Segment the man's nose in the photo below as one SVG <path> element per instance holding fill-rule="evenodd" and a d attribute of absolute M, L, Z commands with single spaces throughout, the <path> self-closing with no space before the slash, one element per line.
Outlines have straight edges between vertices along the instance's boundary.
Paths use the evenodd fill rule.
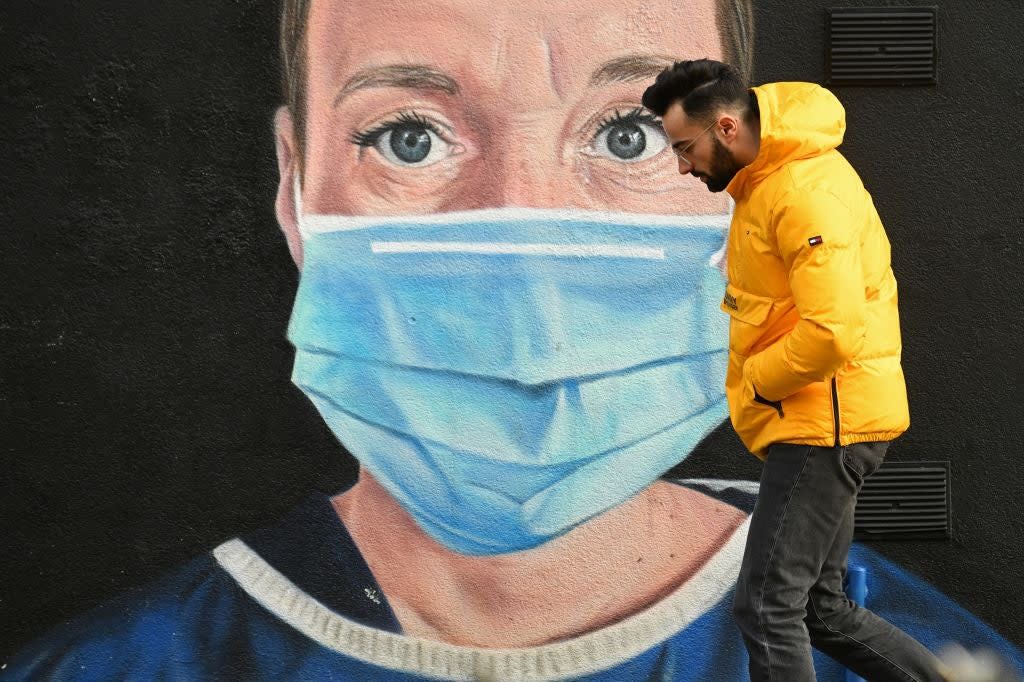
<path fill-rule="evenodd" d="M 677 156 L 679 172 L 682 175 L 686 175 L 691 173 L 694 168 L 693 164 L 686 159 L 681 156 Z"/>

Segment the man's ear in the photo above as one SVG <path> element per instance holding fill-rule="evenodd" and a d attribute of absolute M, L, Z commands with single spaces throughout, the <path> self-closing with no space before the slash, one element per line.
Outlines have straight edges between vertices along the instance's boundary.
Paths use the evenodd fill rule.
<path fill-rule="evenodd" d="M 275 205 L 275 211 L 279 225 L 286 239 L 291 256 L 297 267 L 301 269 L 303 256 L 301 236 L 299 232 L 296 205 L 296 191 L 301 192 L 301 178 L 298 171 L 298 155 L 293 120 L 287 106 L 281 106 L 275 114 L 275 143 L 279 174 L 279 182 Z"/>
<path fill-rule="evenodd" d="M 724 143 L 730 143 L 734 142 L 738 134 L 740 127 L 740 123 L 738 118 L 731 114 L 724 114 L 719 117 L 718 123 L 723 139 Z"/>

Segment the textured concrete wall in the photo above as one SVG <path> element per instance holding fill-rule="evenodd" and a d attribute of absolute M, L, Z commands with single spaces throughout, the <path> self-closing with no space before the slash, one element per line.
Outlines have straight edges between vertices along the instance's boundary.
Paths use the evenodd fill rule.
<path fill-rule="evenodd" d="M 229 537 L 273 519 L 311 489 L 333 492 L 353 480 L 357 468 L 289 380 L 293 352 L 283 337 L 298 278 L 272 211 L 277 184 L 271 117 L 278 103 L 277 13 L 257 2 L 138 4 L 112 9 L 96 3 L 52 4 L 15 2 L 0 26 L 3 109 L 0 217 L 5 225 L 0 252 L 0 451 L 4 456 L 2 515 L 7 550 L 0 562 L 0 608 L 5 616 L 0 651 L 11 650 L 46 628 Z M 881 544 L 876 549 L 928 579 L 1014 641 L 1024 642 L 1024 604 L 1017 583 L 1024 524 L 1015 495 L 1024 483 L 1019 457 L 1022 368 L 1022 306 L 1017 296 L 1024 271 L 1024 200 L 1020 197 L 1022 72 L 1018 62 L 1024 13 L 1018 1 L 940 3 L 940 84 L 923 88 L 838 88 L 850 121 L 844 152 L 865 179 L 889 232 L 901 294 L 906 370 L 914 426 L 892 450 L 892 458 L 952 460 L 954 541 Z M 823 80 L 825 2 L 757 1 L 756 80 Z M 725 425 L 674 474 L 756 479 L 758 468 Z"/>

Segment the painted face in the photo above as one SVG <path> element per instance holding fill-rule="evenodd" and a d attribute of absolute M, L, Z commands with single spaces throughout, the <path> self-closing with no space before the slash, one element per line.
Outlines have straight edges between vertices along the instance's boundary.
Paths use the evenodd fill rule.
<path fill-rule="evenodd" d="M 707 194 L 695 179 L 679 183 L 674 156 L 659 122 L 639 107 L 644 85 L 673 59 L 723 56 L 713 0 L 575 0 L 571 3 L 530 0 L 514 3 L 483 3 L 476 0 L 379 0 L 370 4 L 319 0 L 312 5 L 308 35 L 309 58 L 307 136 L 303 199 L 310 212 L 357 215 L 418 214 L 501 206 L 566 207 L 646 213 L 718 214 L 727 210 L 725 198 Z"/>
<path fill-rule="evenodd" d="M 471 0 L 385 0 L 363 3 L 315 0 L 309 17 L 306 144 L 301 208 L 290 202 L 289 173 L 283 171 L 277 210 L 303 272 L 288 335 L 296 348 L 295 382 L 307 392 L 341 442 L 435 540 L 462 554 L 498 554 L 537 547 L 639 493 L 724 420 L 725 320 L 718 309 L 723 280 L 714 260 L 721 249 L 728 203 L 689 179 L 681 184 L 661 122 L 639 107 L 643 89 L 673 58 L 721 55 L 714 0 L 533 0 L 494 4 Z M 642 396 L 670 395 L 656 417 Z M 287 141 L 278 139 L 284 171 L 293 168 Z M 301 216 L 297 230 L 290 223 L 292 210 Z"/>

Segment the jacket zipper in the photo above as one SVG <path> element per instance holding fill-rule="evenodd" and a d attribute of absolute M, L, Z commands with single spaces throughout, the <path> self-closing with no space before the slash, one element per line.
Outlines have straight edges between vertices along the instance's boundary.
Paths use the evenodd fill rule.
<path fill-rule="evenodd" d="M 831 380 L 832 403 L 833 411 L 833 417 L 835 444 L 836 449 L 840 447 L 840 416 L 838 396 L 837 383 L 836 379 L 834 376 Z"/>

